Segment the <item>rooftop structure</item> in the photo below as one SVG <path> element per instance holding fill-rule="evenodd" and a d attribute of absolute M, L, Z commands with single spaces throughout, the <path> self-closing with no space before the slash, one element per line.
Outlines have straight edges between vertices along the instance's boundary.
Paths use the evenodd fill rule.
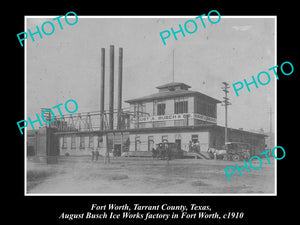
<path fill-rule="evenodd" d="M 195 91 L 187 90 L 192 87 L 188 85 L 183 83 L 174 82 L 156 87 L 159 91 L 160 92 L 156 93 L 142 97 L 137 98 L 124 101 L 128 103 L 142 102 L 160 99 L 171 98 L 181 96 L 196 96 L 204 99 L 210 101 L 217 103 L 221 103 L 222 102 L 218 100 L 202 93 Z"/>
<path fill-rule="evenodd" d="M 168 127 L 181 126 L 193 126 L 203 124 L 217 123 L 217 104 L 222 102 L 221 101 L 197 91 L 193 91 L 189 90 L 190 86 L 184 83 L 172 82 L 156 87 L 159 91 L 156 93 L 142 97 L 124 101 L 130 104 L 130 111 L 134 112 L 134 117 L 132 118 L 130 128 Z"/>

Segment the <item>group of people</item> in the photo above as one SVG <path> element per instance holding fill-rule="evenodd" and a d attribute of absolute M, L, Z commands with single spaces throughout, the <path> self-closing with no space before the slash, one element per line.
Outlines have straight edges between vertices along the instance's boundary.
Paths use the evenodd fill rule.
<path fill-rule="evenodd" d="M 169 148 L 169 147 L 168 143 L 160 143 L 156 145 L 156 150 L 153 146 L 152 151 L 152 156 L 153 158 L 162 159 L 170 159 L 171 157 L 171 151 Z M 197 142 L 189 141 L 188 150 L 189 152 L 193 152 L 200 153 L 200 146 L 199 142 Z M 91 149 L 91 150 L 92 161 L 98 161 L 98 159 L 100 155 L 98 149 Z M 119 156 L 122 154 L 120 154 L 121 152 L 117 149 L 113 149 L 113 151 L 112 151 L 114 156 Z"/>
<path fill-rule="evenodd" d="M 157 144 L 156 150 L 155 148 L 152 148 L 152 157 L 155 158 L 160 159 L 158 158 L 162 159 L 166 159 L 164 158 L 170 159 L 170 153 L 168 145 L 163 145 L 162 143 L 158 144 Z"/>
<path fill-rule="evenodd" d="M 91 150 L 92 156 L 92 161 L 98 161 L 99 155 L 100 155 L 98 150 L 97 149 L 93 149 Z"/>
<path fill-rule="evenodd" d="M 189 152 L 193 152 L 200 153 L 200 145 L 198 141 L 196 142 L 194 142 L 190 141 L 189 144 Z"/>

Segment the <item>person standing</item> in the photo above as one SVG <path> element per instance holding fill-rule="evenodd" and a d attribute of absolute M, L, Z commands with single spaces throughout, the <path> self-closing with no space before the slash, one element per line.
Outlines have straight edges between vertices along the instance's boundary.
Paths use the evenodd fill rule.
<path fill-rule="evenodd" d="M 98 161 L 99 156 L 99 152 L 97 148 L 94 153 L 95 155 L 95 161 Z"/>
<path fill-rule="evenodd" d="M 192 141 L 191 140 L 189 141 L 188 150 L 190 152 L 192 152 Z"/>
<path fill-rule="evenodd" d="M 91 162 L 92 161 L 93 162 L 95 158 L 95 153 L 93 149 L 91 148 L 90 148 L 92 156 Z"/>
<path fill-rule="evenodd" d="M 200 145 L 198 141 L 195 143 L 195 152 L 199 154 L 200 152 Z"/>

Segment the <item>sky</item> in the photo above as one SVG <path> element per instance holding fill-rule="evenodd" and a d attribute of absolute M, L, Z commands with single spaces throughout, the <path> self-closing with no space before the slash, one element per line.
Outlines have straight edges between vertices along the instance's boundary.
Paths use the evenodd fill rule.
<path fill-rule="evenodd" d="M 270 17 L 221 17 L 220 23 L 212 24 L 204 17 L 206 28 L 202 26 L 200 20 L 196 20 L 198 28 L 196 32 L 192 34 L 185 33 L 185 37 L 178 33 L 178 41 L 171 37 L 167 40 L 164 46 L 159 33 L 172 27 L 176 30 L 188 20 L 193 19 L 197 16 L 165 17 L 161 16 L 149 18 L 144 17 L 118 18 L 108 17 L 88 18 L 79 16 L 78 21 L 74 26 L 67 25 L 63 16 L 61 20 L 63 31 L 54 21 L 55 31 L 49 36 L 43 35 L 42 39 L 36 34 L 34 43 L 30 38 L 26 40 L 26 77 L 27 117 L 36 118 L 35 114 L 41 112 L 41 108 L 51 108 L 57 104 L 64 103 L 69 99 L 74 99 L 78 104 L 78 112 L 99 111 L 100 105 L 100 56 L 101 48 L 106 48 L 106 95 L 105 110 L 108 106 L 109 45 L 115 45 L 115 91 L 117 87 L 117 74 L 118 48 L 123 47 L 123 107 L 129 107 L 124 101 L 152 94 L 158 91 L 155 87 L 172 81 L 173 73 L 173 49 L 174 51 L 174 82 L 182 82 L 191 86 L 191 90 L 200 92 L 222 101 L 224 93 L 221 89 L 223 80 L 230 85 L 229 96 L 231 104 L 228 110 L 228 126 L 234 128 L 241 128 L 248 130 L 263 128 L 265 131 L 269 131 L 270 122 L 268 113 L 271 107 L 274 112 L 275 104 L 275 76 L 270 72 L 271 82 L 258 88 L 251 84 L 251 92 L 247 91 L 246 87 L 238 93 L 241 95 L 237 97 L 232 87 L 233 83 L 245 80 L 251 82 L 251 77 L 276 65 L 275 48 L 275 19 Z M 25 17 L 27 28 L 36 31 L 36 27 L 55 17 L 32 17 Z M 224 126 L 225 116 L 224 107 L 218 104 L 217 124 Z M 262 82 L 267 79 L 262 76 Z M 62 108 L 62 113 L 68 113 Z M 45 25 L 45 30 L 50 28 Z M 117 95 L 115 94 L 115 105 Z"/>

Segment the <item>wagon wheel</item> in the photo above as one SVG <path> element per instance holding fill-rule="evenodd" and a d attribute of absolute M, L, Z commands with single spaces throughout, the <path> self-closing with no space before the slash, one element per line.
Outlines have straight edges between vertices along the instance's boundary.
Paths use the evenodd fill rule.
<path fill-rule="evenodd" d="M 239 155 L 235 154 L 232 156 L 232 160 L 235 161 L 239 161 L 240 159 Z"/>
<path fill-rule="evenodd" d="M 245 160 L 249 160 L 250 159 L 250 155 L 248 154 L 244 154 L 243 157 Z"/>

